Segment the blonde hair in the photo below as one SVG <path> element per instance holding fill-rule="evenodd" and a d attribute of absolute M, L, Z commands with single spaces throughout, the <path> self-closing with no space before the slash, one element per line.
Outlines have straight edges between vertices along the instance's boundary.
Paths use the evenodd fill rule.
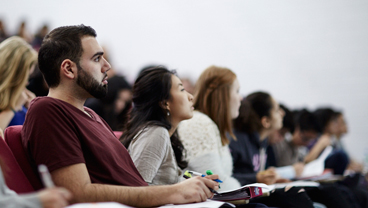
<path fill-rule="evenodd" d="M 37 53 L 26 41 L 19 37 L 13 36 L 3 41 L 0 45 L 0 111 L 8 109 L 13 109 L 16 107 L 16 103 L 25 88 L 28 81 L 30 68 L 37 62 Z"/>
<path fill-rule="evenodd" d="M 236 138 L 232 131 L 232 120 L 230 110 L 230 93 L 231 87 L 236 77 L 235 73 L 233 73 L 230 69 L 221 67 L 214 66 L 210 66 L 201 74 L 197 82 L 195 87 L 194 104 L 195 109 L 209 116 L 217 125 L 219 129 L 221 138 L 222 145 L 229 144 L 229 140 L 226 136 L 226 133 L 229 133 L 235 140 Z"/>

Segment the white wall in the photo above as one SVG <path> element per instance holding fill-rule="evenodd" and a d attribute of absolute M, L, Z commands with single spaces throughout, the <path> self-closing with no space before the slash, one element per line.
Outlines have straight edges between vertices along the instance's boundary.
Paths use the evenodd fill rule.
<path fill-rule="evenodd" d="M 14 33 L 21 19 L 26 19 L 30 32 L 35 32 L 45 21 L 53 28 L 64 25 L 81 24 L 90 25 L 96 29 L 100 43 L 108 48 L 111 55 L 113 67 L 133 81 L 140 68 L 151 63 L 159 63 L 178 70 L 179 75 L 186 76 L 196 79 L 206 67 L 213 64 L 227 67 L 236 72 L 242 85 L 241 92 L 244 95 L 256 90 L 268 91 L 278 100 L 292 108 L 305 106 L 311 109 L 323 105 L 331 105 L 344 111 L 349 125 L 349 133 L 344 139 L 351 155 L 361 160 L 364 152 L 368 149 L 368 140 L 364 137 L 368 136 L 368 81 L 368 0 L 302 0 L 298 1 L 290 0 L 269 1 L 261 0 L 254 1 L 246 0 L 188 0 L 184 1 L 160 0 L 113 1 L 79 0 L 52 1 L 40 0 L 25 1 L 17 0 L 8 1 L 0 0 L 0 19 L 4 20 L 8 29 Z"/>

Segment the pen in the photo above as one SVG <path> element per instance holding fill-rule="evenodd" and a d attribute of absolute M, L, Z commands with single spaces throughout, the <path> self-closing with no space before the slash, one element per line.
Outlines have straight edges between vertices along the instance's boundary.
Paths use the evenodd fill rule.
<path fill-rule="evenodd" d="M 191 172 L 193 171 L 185 171 L 185 173 L 183 175 L 184 178 L 187 179 L 191 178 L 192 177 L 192 173 Z M 211 192 L 216 194 L 219 195 L 219 193 L 213 189 L 211 188 L 208 189 L 211 191 Z M 199 175 L 194 174 L 193 175 L 198 176 L 205 177 L 201 175 L 203 174 Z"/>
<path fill-rule="evenodd" d="M 206 173 L 208 175 L 213 175 L 213 172 L 211 170 L 207 170 Z M 217 178 L 217 182 L 221 183 L 220 182 L 222 183 L 222 181 L 218 179 Z M 219 183 L 219 188 L 221 188 L 220 185 Z"/>
<path fill-rule="evenodd" d="M 198 176 L 205 177 L 206 175 L 193 171 L 187 171 L 190 173 L 195 176 Z M 219 183 L 224 183 L 219 179 L 212 179 L 215 181 Z M 211 170 L 211 174 L 207 174 L 210 175 L 212 175 L 212 171 Z"/>
<path fill-rule="evenodd" d="M 46 188 L 51 188 L 55 186 L 53 182 L 50 174 L 47 167 L 44 165 L 42 164 L 38 166 L 38 169 L 41 176 L 41 179 L 43 183 Z"/>

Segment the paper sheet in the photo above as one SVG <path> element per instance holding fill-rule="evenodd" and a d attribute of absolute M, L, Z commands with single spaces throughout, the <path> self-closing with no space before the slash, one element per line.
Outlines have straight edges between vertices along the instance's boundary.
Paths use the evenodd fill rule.
<path fill-rule="evenodd" d="M 292 179 L 295 178 L 295 170 L 293 166 L 285 166 L 283 167 L 278 167 L 274 169 L 276 169 L 276 173 L 282 178 L 288 179 Z"/>
<path fill-rule="evenodd" d="M 279 188 L 283 188 L 287 186 L 305 187 L 318 187 L 320 184 L 318 182 L 308 181 L 293 181 L 295 182 L 285 183 L 276 183 L 278 184 L 269 185 L 269 187 L 271 187 L 273 189 Z"/>
<path fill-rule="evenodd" d="M 206 200 L 208 201 L 197 203 L 184 204 L 178 205 L 170 204 L 162 206 L 160 207 L 165 208 L 214 208 L 218 208 L 222 206 L 225 202 L 216 201 L 210 200 Z M 72 205 L 65 207 L 66 208 L 131 208 L 133 207 L 113 202 L 103 202 L 99 203 L 80 203 Z M 230 207 L 235 207 L 235 205 L 229 203 L 225 203 Z"/>
<path fill-rule="evenodd" d="M 198 208 L 218 208 L 222 206 L 225 202 L 216 201 L 210 200 L 206 200 L 208 201 L 198 203 L 194 203 L 178 205 L 168 204 L 169 205 L 160 206 L 163 208 Z M 235 207 L 235 205 L 228 203 L 226 203 L 228 205 L 232 207 Z"/>
<path fill-rule="evenodd" d="M 268 185 L 267 185 L 263 183 L 252 183 L 254 184 L 249 184 L 236 189 L 234 189 L 226 191 L 219 191 L 219 193 L 223 193 L 232 192 L 240 189 L 244 187 L 258 187 L 262 188 L 262 192 L 266 192 L 270 190 L 271 190 Z"/>
<path fill-rule="evenodd" d="M 328 146 L 316 160 L 312 161 L 305 165 L 303 172 L 301 177 L 308 177 L 320 175 L 323 173 L 324 169 L 324 164 L 325 160 L 329 155 L 332 151 L 333 148 L 330 146 Z"/>
<path fill-rule="evenodd" d="M 97 203 L 79 203 L 65 207 L 66 208 L 131 208 L 133 207 L 129 206 L 114 202 L 101 202 Z"/>

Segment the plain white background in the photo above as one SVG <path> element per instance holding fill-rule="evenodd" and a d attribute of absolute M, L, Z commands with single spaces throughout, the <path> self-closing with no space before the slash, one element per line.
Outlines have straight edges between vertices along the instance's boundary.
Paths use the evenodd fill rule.
<path fill-rule="evenodd" d="M 246 95 L 256 90 L 268 91 L 277 100 L 291 108 L 307 107 L 312 110 L 320 106 L 331 106 L 344 112 L 349 126 L 349 132 L 343 139 L 351 155 L 362 162 L 365 151 L 368 154 L 368 90 L 368 1 L 364 0 L 281 0 L 275 1 L 267 0 L 189 0 L 183 1 L 175 0 L 143 0 L 131 1 L 125 0 L 113 1 L 79 0 L 49 1 L 43 0 L 13 1 L 0 0 L 0 16 L 9 32 L 15 33 L 20 21 L 26 19 L 29 32 L 35 33 L 45 23 L 49 24 L 51 29 L 59 26 L 81 24 L 89 25 L 96 29 L 100 43 L 106 47 L 110 54 L 112 67 L 132 81 L 140 69 L 149 64 L 162 64 L 172 69 L 177 69 L 179 75 L 188 77 L 195 80 L 205 68 L 213 64 L 230 68 L 236 73 L 241 84 L 241 94 Z"/>

